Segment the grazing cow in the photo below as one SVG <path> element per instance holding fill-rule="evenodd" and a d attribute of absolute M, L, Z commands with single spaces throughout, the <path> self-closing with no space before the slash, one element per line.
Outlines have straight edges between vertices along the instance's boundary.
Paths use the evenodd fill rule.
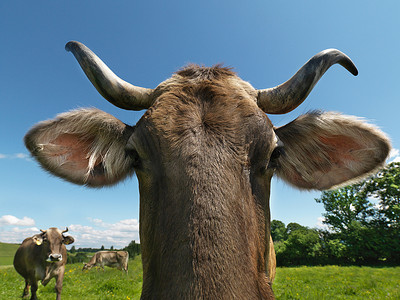
<path fill-rule="evenodd" d="M 89 270 L 95 266 L 100 266 L 104 270 L 104 266 L 112 267 L 117 268 L 121 271 L 123 269 L 128 274 L 128 265 L 129 253 L 126 251 L 100 251 L 95 253 L 91 259 L 88 263 L 84 264 L 83 270 Z"/>
<path fill-rule="evenodd" d="M 56 279 L 55 290 L 57 294 L 56 299 L 60 300 L 66 261 L 67 263 L 67 253 L 65 245 L 74 243 L 74 238 L 70 236 L 64 236 L 63 233 L 67 232 L 68 228 L 63 231 L 56 228 L 49 228 L 41 233 L 25 239 L 16 252 L 13 263 L 16 270 L 25 280 L 25 287 L 23 293 L 23 297 L 29 297 L 29 288 L 31 285 L 31 299 L 37 299 L 36 292 L 38 288 L 38 283 L 39 279 L 44 287 L 54 276 Z"/>
<path fill-rule="evenodd" d="M 270 183 L 273 174 L 301 189 L 329 189 L 367 176 L 383 165 L 390 151 L 390 141 L 381 131 L 359 119 L 337 113 L 312 111 L 279 128 L 274 127 L 265 113 L 284 114 L 296 108 L 308 95 L 316 83 L 329 67 L 338 63 L 357 76 L 357 69 L 349 58 L 340 51 L 332 49 L 320 52 L 311 59 L 288 81 L 276 87 L 257 90 L 229 69 L 221 66 L 205 67 L 190 64 L 153 89 L 134 86 L 116 76 L 90 49 L 78 42 L 69 42 L 65 48 L 73 53 L 89 79 L 99 92 L 114 105 L 127 110 L 147 110 L 135 126 L 129 126 L 105 112 L 94 109 L 80 109 L 58 115 L 55 119 L 41 122 L 32 128 L 25 137 L 25 144 L 44 169 L 71 182 L 92 187 L 98 187 L 115 184 L 135 172 L 138 176 L 140 195 L 140 234 L 143 268 L 142 299 L 274 299 L 270 279 L 274 272 L 270 238 L 270 210 L 269 205 Z"/>

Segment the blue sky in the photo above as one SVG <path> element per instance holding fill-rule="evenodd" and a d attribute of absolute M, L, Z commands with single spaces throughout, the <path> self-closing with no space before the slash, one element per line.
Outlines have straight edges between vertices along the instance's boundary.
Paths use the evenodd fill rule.
<path fill-rule="evenodd" d="M 64 45 L 71 40 L 83 42 L 105 61 L 114 72 L 127 81 L 140 86 L 154 88 L 178 69 L 190 62 L 207 65 L 221 63 L 234 68 L 241 78 L 250 82 L 256 89 L 275 86 L 287 80 L 312 56 L 323 49 L 336 48 L 350 56 L 360 71 L 356 78 L 339 66 L 334 66 L 323 77 L 303 104 L 289 114 L 269 117 L 276 126 L 284 125 L 303 113 L 314 109 L 331 110 L 362 117 L 377 125 L 391 137 L 394 149 L 392 160 L 399 159 L 400 139 L 399 124 L 400 48 L 400 1 L 227 1 L 188 1 L 181 0 L 159 1 L 39 1 L 5 1 L 0 2 L 0 242 L 18 242 L 44 228 L 68 226 L 76 241 L 76 247 L 92 246 L 123 247 L 131 240 L 138 240 L 139 197 L 136 176 L 112 188 L 88 189 L 65 182 L 46 173 L 30 158 L 22 140 L 28 129 L 39 121 L 52 118 L 59 113 L 80 107 L 97 107 L 132 125 L 138 121 L 144 112 L 124 111 L 114 107 L 101 97 L 87 79 L 72 55 L 64 50 Z M 320 222 L 323 206 L 314 201 L 320 192 L 300 192 L 274 178 L 271 198 L 272 218 L 314 227 Z"/>

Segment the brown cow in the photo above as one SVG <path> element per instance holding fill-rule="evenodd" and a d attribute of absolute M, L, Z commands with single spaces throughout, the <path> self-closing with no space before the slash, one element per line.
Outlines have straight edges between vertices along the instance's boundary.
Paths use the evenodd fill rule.
<path fill-rule="evenodd" d="M 74 242 L 74 238 L 70 236 L 64 236 L 63 233 L 67 232 L 68 228 L 63 231 L 56 228 L 49 228 L 41 233 L 25 239 L 21 245 L 17 250 L 14 259 L 14 266 L 16 270 L 21 276 L 25 278 L 25 287 L 23 293 L 23 297 L 29 297 L 29 288 L 31 285 L 31 299 L 37 299 L 36 292 L 38 288 L 37 282 L 40 280 L 44 287 L 54 276 L 56 279 L 55 290 L 57 294 L 56 299 L 60 300 L 66 261 L 67 263 L 67 252 L 65 246 Z"/>
<path fill-rule="evenodd" d="M 275 174 L 294 186 L 304 189 L 329 189 L 369 175 L 384 164 L 390 149 L 390 141 L 381 131 L 359 119 L 334 113 L 310 112 L 279 128 L 273 126 L 265 113 L 284 114 L 294 109 L 305 99 L 319 79 L 332 64 L 339 63 L 356 76 L 357 69 L 349 58 L 340 51 L 332 49 L 320 52 L 307 62 L 290 80 L 274 88 L 257 90 L 229 69 L 219 66 L 209 68 L 191 65 L 179 71 L 153 90 L 134 86 L 117 77 L 90 49 L 78 42 L 69 42 L 65 48 L 73 53 L 91 82 L 108 101 L 121 108 L 131 110 L 147 109 L 140 121 L 132 127 L 104 112 L 94 109 L 81 109 L 61 114 L 54 119 L 39 123 L 28 132 L 25 138 L 25 145 L 46 170 L 73 183 L 95 187 L 115 184 L 135 172 L 138 176 L 140 195 L 140 233 L 143 267 L 142 299 L 274 299 L 270 281 L 273 271 L 270 247 L 270 219 L 269 198 L 271 177 Z"/>
<path fill-rule="evenodd" d="M 97 266 L 101 267 L 104 271 L 104 266 L 112 267 L 117 268 L 121 271 L 123 269 L 128 274 L 128 267 L 129 253 L 126 251 L 100 251 L 95 253 L 91 259 L 88 263 L 84 264 L 83 270 L 90 270 L 92 267 Z"/>

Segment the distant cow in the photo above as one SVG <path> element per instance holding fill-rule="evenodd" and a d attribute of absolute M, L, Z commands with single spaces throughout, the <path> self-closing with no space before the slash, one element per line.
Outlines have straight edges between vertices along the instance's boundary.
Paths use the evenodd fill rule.
<path fill-rule="evenodd" d="M 47 230 L 41 230 L 41 233 L 25 239 L 16 252 L 14 259 L 14 267 L 19 274 L 25 278 L 25 287 L 23 293 L 23 297 L 28 297 L 29 293 L 29 288 L 31 285 L 31 299 L 37 299 L 36 292 L 38 288 L 37 283 L 40 279 L 44 287 L 54 276 L 56 279 L 55 290 L 57 294 L 56 299 L 60 300 L 66 261 L 67 263 L 67 253 L 65 245 L 74 243 L 74 238 L 70 236 L 64 236 L 63 233 L 67 232 L 68 228 L 63 231 L 56 228 L 50 228 Z"/>
<path fill-rule="evenodd" d="M 190 65 L 182 69 L 153 89 L 132 85 L 115 75 L 89 48 L 78 42 L 70 42 L 65 47 L 73 53 L 89 79 L 101 94 L 114 105 L 127 110 L 147 110 L 135 126 L 131 126 L 104 112 L 93 108 L 73 110 L 59 115 L 54 119 L 39 123 L 28 132 L 25 138 L 27 148 L 46 170 L 71 182 L 92 187 L 113 185 L 136 172 L 139 181 L 140 201 L 140 234 L 143 268 L 142 299 L 274 299 L 270 283 L 274 272 L 274 258 L 270 238 L 270 185 L 272 176 L 278 176 L 290 184 L 301 189 L 325 190 L 358 180 L 374 172 L 384 164 L 390 150 L 390 141 L 380 130 L 360 119 L 331 112 L 312 111 L 281 127 L 275 127 L 266 114 L 284 114 L 290 112 L 303 102 L 321 77 L 331 66 L 338 63 L 355 75 L 359 72 L 348 56 L 335 49 L 325 50 L 312 57 L 297 73 L 284 83 L 272 88 L 257 89 L 237 76 L 231 69 L 219 66 L 209 67 Z"/>
<path fill-rule="evenodd" d="M 123 269 L 128 274 L 128 265 L 129 253 L 126 251 L 100 251 L 95 253 L 89 262 L 84 265 L 83 270 L 90 270 L 92 267 L 97 266 L 101 267 L 104 271 L 104 266 L 118 268 L 119 270 Z"/>

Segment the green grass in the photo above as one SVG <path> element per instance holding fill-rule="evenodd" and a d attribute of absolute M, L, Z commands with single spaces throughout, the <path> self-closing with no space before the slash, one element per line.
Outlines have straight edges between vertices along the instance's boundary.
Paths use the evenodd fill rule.
<path fill-rule="evenodd" d="M 112 268 L 105 267 L 104 273 L 101 269 L 95 268 L 88 271 L 82 271 L 83 263 L 71 264 L 67 264 L 63 283 L 62 300 L 91 299 L 116 299 L 120 300 L 139 299 L 140 297 L 142 282 L 142 268 L 140 255 L 133 260 L 129 260 L 129 271 L 127 275 L 122 271 Z M 24 286 L 24 279 L 15 271 L 13 267 L 2 267 L 0 270 L 0 299 L 19 299 L 22 294 Z M 39 287 L 37 295 L 40 300 L 55 300 L 55 294 L 54 288 L 56 280 L 52 279 L 45 288 L 39 282 Z"/>
<path fill-rule="evenodd" d="M 400 299 L 400 267 L 386 268 L 360 267 L 348 267 L 327 266 L 323 267 L 308 267 L 286 268 L 278 268 L 276 279 L 273 285 L 273 288 L 277 299 L 378 299 Z"/>
<path fill-rule="evenodd" d="M 320 267 L 278 268 L 273 288 L 277 299 L 390 299 L 400 299 L 400 267 L 386 268 L 325 266 L 327 267 Z M 120 300 L 139 299 L 142 285 L 142 268 L 140 255 L 133 260 L 129 260 L 129 273 L 127 277 L 124 272 L 107 267 L 104 273 L 101 269 L 93 269 L 89 271 L 82 271 L 82 264 L 71 264 L 66 266 L 66 270 L 62 295 L 62 300 L 89 299 L 116 299 Z M 24 285 L 24 279 L 11 267 L 0 267 L 0 299 L 17 299 L 21 296 Z M 45 288 L 39 284 L 38 296 L 40 300 L 54 300 L 55 296 L 54 287 L 55 281 L 53 278 Z"/>
<path fill-rule="evenodd" d="M 0 266 L 12 265 L 13 263 L 13 261 L 14 255 L 19 246 L 18 244 L 14 244 L 2 243 L 0 241 Z"/>

